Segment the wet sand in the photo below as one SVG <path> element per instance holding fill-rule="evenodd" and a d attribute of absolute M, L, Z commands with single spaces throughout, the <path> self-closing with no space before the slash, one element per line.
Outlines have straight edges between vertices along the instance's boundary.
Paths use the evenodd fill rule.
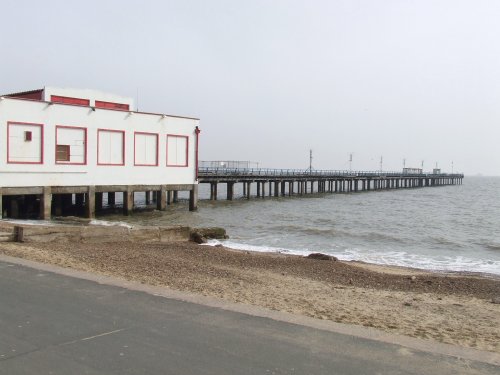
<path fill-rule="evenodd" d="M 148 284 L 220 298 L 233 302 L 256 305 L 276 310 L 344 323 L 373 327 L 389 332 L 500 353 L 500 305 L 491 302 L 500 297 L 500 278 L 432 272 L 351 262 L 307 259 L 297 256 L 245 252 L 184 242 L 166 243 L 143 243 L 117 242 L 101 244 L 60 243 L 40 244 L 0 243 L 0 253 L 7 255 L 86 271 L 115 276 Z"/>

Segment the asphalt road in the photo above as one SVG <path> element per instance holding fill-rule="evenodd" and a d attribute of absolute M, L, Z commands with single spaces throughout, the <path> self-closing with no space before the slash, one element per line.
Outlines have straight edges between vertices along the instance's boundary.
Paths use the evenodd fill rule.
<path fill-rule="evenodd" d="M 401 346 L 374 341 L 293 324 L 161 297 L 117 287 L 51 273 L 0 261 L 0 375 L 30 374 L 226 374 L 476 374 L 500 374 L 500 366 L 411 350 Z"/>

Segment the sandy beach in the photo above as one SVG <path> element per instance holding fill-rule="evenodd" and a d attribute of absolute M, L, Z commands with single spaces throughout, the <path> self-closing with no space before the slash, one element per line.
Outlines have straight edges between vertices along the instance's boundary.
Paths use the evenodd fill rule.
<path fill-rule="evenodd" d="M 473 275 L 434 273 L 417 270 L 329 260 L 316 260 L 293 256 L 235 251 L 221 247 L 203 246 L 188 242 L 163 243 L 143 243 L 117 242 L 104 244 L 58 243 L 42 244 L 0 243 L 0 253 L 7 255 L 141 282 L 147 284 L 211 296 L 238 303 L 249 304 L 337 322 L 373 327 L 389 332 L 500 353 L 500 304 L 493 303 L 500 295 L 500 279 Z"/>

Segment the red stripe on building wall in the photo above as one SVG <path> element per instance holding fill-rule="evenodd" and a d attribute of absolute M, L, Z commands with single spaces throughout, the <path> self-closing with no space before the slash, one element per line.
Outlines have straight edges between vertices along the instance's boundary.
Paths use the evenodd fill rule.
<path fill-rule="evenodd" d="M 56 103 L 71 104 L 76 105 L 89 106 L 91 102 L 87 99 L 68 97 L 51 95 L 51 101 Z"/>
<path fill-rule="evenodd" d="M 98 108 L 112 109 L 121 110 L 129 110 L 129 106 L 128 104 L 116 103 L 111 102 L 99 101 L 96 100 L 95 103 L 95 107 Z"/>

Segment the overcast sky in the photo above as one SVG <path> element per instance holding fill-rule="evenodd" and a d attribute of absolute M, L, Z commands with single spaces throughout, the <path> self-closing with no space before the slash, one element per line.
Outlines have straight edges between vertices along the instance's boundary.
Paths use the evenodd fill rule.
<path fill-rule="evenodd" d="M 201 160 L 253 160 L 265 167 L 306 168 L 309 163 L 309 149 L 313 148 L 315 169 L 347 169 L 352 152 L 352 169 L 377 170 L 383 155 L 383 170 L 401 170 L 405 158 L 407 167 L 419 167 L 423 159 L 426 171 L 437 163 L 445 171 L 455 170 L 471 174 L 500 175 L 500 0 L 431 0 L 229 1 L 206 0 L 150 1 L 44 1 L 0 0 L 0 19 L 3 32 L 0 41 L 0 92 L 5 93 L 49 86 L 97 89 L 135 98 L 138 90 L 140 110 L 199 117 L 201 121 Z"/>

